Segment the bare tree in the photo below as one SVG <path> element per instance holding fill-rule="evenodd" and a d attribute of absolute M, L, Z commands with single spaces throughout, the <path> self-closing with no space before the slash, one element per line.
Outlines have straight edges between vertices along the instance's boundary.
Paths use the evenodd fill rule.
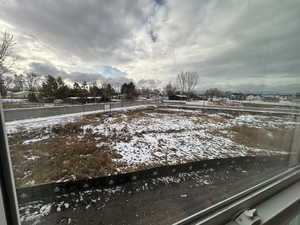
<path fill-rule="evenodd" d="M 25 79 L 24 75 L 20 74 L 20 75 L 15 74 L 14 77 L 13 81 L 14 83 L 14 90 L 17 91 L 23 91 L 24 89 L 25 83 Z"/>
<path fill-rule="evenodd" d="M 35 91 L 38 87 L 39 82 L 41 81 L 41 77 L 36 74 L 32 72 L 28 73 L 27 72 L 25 79 L 24 77 L 26 87 L 27 87 L 29 91 Z"/>
<path fill-rule="evenodd" d="M 185 93 L 186 91 L 186 77 L 184 72 L 181 72 L 181 73 L 177 75 L 177 85 L 180 92 Z"/>
<path fill-rule="evenodd" d="M 0 76 L 1 76 L 7 71 L 7 67 L 5 65 L 6 62 L 8 57 L 10 56 L 12 48 L 14 44 L 13 37 L 13 35 L 7 32 L 4 32 L 0 45 Z"/>
<path fill-rule="evenodd" d="M 14 44 L 13 39 L 13 35 L 7 32 L 4 32 L 2 39 L 0 43 L 0 92 L 1 96 L 5 96 L 6 94 L 6 89 L 4 85 L 3 79 L 3 75 L 6 71 L 7 73 L 7 67 L 5 64 L 9 55 L 10 55 L 13 44 Z"/>
<path fill-rule="evenodd" d="M 183 93 L 185 93 L 189 95 L 191 94 L 198 84 L 199 80 L 199 75 L 195 72 L 181 72 L 177 77 L 177 83 L 179 90 Z"/>
<path fill-rule="evenodd" d="M 6 89 L 12 88 L 11 87 L 13 83 L 13 77 L 9 76 L 3 76 L 2 78 L 3 80 L 3 84 Z"/>

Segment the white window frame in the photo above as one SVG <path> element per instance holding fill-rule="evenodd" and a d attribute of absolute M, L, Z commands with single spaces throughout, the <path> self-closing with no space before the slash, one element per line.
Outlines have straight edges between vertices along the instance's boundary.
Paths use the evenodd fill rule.
<path fill-rule="evenodd" d="M 19 213 L 15 185 L 13 177 L 12 167 L 7 138 L 5 127 L 4 116 L 2 108 L 1 102 L 0 111 L 0 224 L 9 225 L 20 225 Z"/>

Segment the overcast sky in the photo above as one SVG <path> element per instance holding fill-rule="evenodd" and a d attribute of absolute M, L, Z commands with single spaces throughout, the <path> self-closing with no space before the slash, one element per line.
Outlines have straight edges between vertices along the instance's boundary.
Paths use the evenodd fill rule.
<path fill-rule="evenodd" d="M 19 71 L 30 70 L 43 74 L 61 75 L 66 78 L 73 79 L 92 80 L 97 79 L 97 74 L 110 78 L 121 77 L 155 85 L 161 85 L 174 80 L 179 71 L 197 71 L 200 76 L 199 89 L 205 89 L 211 87 L 236 90 L 255 90 L 300 91 L 300 2 L 296 0 L 145 0 L 112 0 L 108 1 L 94 0 L 33 0 L 20 1 L 0 0 L 0 31 L 8 30 L 14 34 L 17 44 L 14 48 L 17 60 L 15 66 Z M 162 82 L 154 82 L 150 79 L 160 80 Z"/>

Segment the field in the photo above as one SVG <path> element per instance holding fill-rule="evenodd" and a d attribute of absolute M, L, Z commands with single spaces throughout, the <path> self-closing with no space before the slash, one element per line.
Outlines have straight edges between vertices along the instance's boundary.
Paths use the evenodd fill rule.
<path fill-rule="evenodd" d="M 223 158 L 244 156 L 261 155 L 288 154 L 295 126 L 299 125 L 292 117 L 257 114 L 248 114 L 236 112 L 227 113 L 221 112 L 208 112 L 197 110 L 187 110 L 153 106 L 145 108 L 137 108 L 127 111 L 86 115 L 59 116 L 12 122 L 6 123 L 16 183 L 17 187 L 24 187 L 53 182 L 90 178 L 139 170 L 164 165 L 177 164 L 205 159 Z"/>

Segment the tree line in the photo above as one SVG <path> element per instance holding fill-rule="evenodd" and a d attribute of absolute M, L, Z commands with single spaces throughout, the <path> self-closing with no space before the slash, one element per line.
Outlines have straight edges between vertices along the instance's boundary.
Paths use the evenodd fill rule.
<path fill-rule="evenodd" d="M 68 86 L 62 79 L 61 77 L 55 78 L 49 74 L 46 79 L 42 84 L 41 88 L 39 88 L 38 96 L 31 96 L 33 100 L 40 98 L 44 99 L 44 100 L 52 102 L 56 99 L 65 99 L 69 97 L 77 97 L 82 102 L 89 97 L 99 97 L 103 101 L 110 101 L 113 96 L 118 96 L 125 99 L 130 100 L 135 99 L 138 95 L 134 82 L 126 83 L 122 84 L 121 88 L 121 92 L 119 93 L 113 88 L 111 84 L 106 83 L 99 85 L 95 82 L 90 85 L 85 81 L 81 83 L 77 82 L 74 82 L 72 87 Z M 32 95 L 36 95 L 33 92 Z"/>

